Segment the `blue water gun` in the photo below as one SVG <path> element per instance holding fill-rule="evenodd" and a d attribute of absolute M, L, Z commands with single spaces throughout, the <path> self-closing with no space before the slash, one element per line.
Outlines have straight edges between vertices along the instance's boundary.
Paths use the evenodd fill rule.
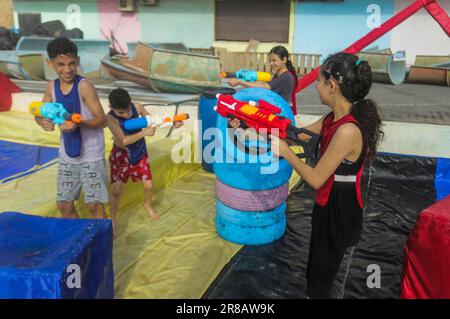
<path fill-rule="evenodd" d="M 234 73 L 232 72 L 221 72 L 220 75 L 223 78 L 235 78 L 248 82 L 269 82 L 271 79 L 271 74 L 268 72 L 263 72 L 246 69 L 243 68 Z"/>
<path fill-rule="evenodd" d="M 150 126 L 157 127 L 155 126 L 162 127 L 172 126 L 174 122 L 183 121 L 189 119 L 189 114 L 185 113 L 182 113 L 177 115 L 171 116 L 155 116 L 149 115 L 124 121 L 124 127 L 125 131 L 133 131 L 138 129 L 142 129 Z"/>
<path fill-rule="evenodd" d="M 64 123 L 68 125 L 72 125 L 80 123 L 82 120 L 80 113 L 70 113 L 64 108 L 63 104 L 59 103 L 47 102 L 32 102 L 29 106 L 29 112 L 35 116 L 43 117 L 52 120 L 53 124 L 59 125 Z"/>

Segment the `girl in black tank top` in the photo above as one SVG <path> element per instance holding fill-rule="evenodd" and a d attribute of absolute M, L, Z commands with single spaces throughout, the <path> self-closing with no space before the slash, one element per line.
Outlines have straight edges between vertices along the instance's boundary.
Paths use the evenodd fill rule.
<path fill-rule="evenodd" d="M 322 102 L 331 108 L 333 112 L 306 128 L 322 135 L 320 160 L 315 167 L 310 166 L 296 157 L 285 141 L 280 141 L 276 137 L 272 137 L 272 151 L 287 160 L 308 184 L 316 190 L 316 201 L 312 214 L 312 225 L 310 249 L 307 271 L 307 293 L 312 298 L 332 298 L 333 286 L 345 252 L 351 247 L 357 244 L 361 236 L 363 213 L 363 206 L 360 186 L 364 163 L 375 155 L 378 142 L 382 139 L 381 122 L 375 102 L 365 98 L 369 92 L 372 82 L 370 65 L 352 54 L 338 53 L 326 59 L 320 70 L 317 88 Z M 348 162 L 347 158 L 355 158 L 356 153 L 359 157 L 353 162 Z"/>

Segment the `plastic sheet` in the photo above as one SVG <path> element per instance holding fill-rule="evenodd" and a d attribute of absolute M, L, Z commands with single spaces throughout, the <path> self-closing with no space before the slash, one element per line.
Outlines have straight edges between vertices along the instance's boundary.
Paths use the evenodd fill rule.
<path fill-rule="evenodd" d="M 53 148 L 2 141 L 0 139 L 0 182 L 7 182 L 13 179 L 33 172 L 46 164 L 51 164 L 58 156 L 58 149 Z"/>
<path fill-rule="evenodd" d="M 438 158 L 436 168 L 435 185 L 436 193 L 437 200 L 441 200 L 450 194 L 450 159 Z"/>
<path fill-rule="evenodd" d="M 434 159 L 383 154 L 376 158 L 371 168 L 366 168 L 363 177 L 363 185 L 370 185 L 362 190 L 365 204 L 362 239 L 355 248 L 345 256 L 333 290 L 333 297 L 356 298 L 398 298 L 401 279 L 404 245 L 420 212 L 434 202 L 435 195 L 433 183 L 436 162 Z M 306 281 L 305 277 L 309 248 L 311 214 L 314 201 L 314 193 L 311 188 L 304 186 L 289 195 L 287 203 L 287 229 L 285 235 L 279 240 L 269 245 L 244 247 L 226 267 L 204 295 L 203 298 L 305 298 Z M 367 272 L 369 265 L 376 265 L 380 266 L 381 288 L 369 288 L 366 281 L 371 272 Z"/>
<path fill-rule="evenodd" d="M 227 242 L 217 236 L 214 223 L 215 215 L 215 176 L 200 169 L 201 165 L 185 163 L 175 164 L 171 159 L 170 152 L 176 141 L 166 138 L 149 138 L 147 144 L 154 182 L 153 204 L 161 216 L 160 221 L 154 222 L 150 220 L 143 206 L 142 186 L 138 183 L 128 183 L 125 187 L 120 204 L 117 219 L 117 237 L 114 241 L 113 256 L 115 279 L 115 298 L 200 298 L 224 267 L 242 246 Z M 0 185 L 0 211 L 18 211 L 33 215 L 60 217 L 55 205 L 57 165 L 51 165 L 42 169 Z M 46 133 L 35 124 L 31 115 L 19 112 L 0 113 L 0 136 L 6 140 L 48 146 L 59 146 L 58 132 Z M 91 217 L 84 202 L 81 200 L 75 205 L 81 217 L 86 218 Z M 290 185 L 296 184 L 300 178 L 294 174 L 290 181 Z M 112 141 L 106 137 L 107 143 Z"/>
<path fill-rule="evenodd" d="M 11 212 L 0 213 L 0 298 L 44 298 L 48 299 L 63 298 L 114 298 L 114 277 L 112 259 L 112 229 L 110 220 L 73 220 L 57 218 L 46 218 Z"/>

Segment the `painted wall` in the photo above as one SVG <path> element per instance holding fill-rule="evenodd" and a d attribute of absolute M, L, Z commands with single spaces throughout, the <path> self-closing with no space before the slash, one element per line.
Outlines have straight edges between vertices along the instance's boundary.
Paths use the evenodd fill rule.
<path fill-rule="evenodd" d="M 421 9 L 418 13 L 408 19 L 392 31 L 391 42 L 391 47 L 393 51 L 400 50 L 406 50 L 407 58 L 407 64 L 413 64 L 415 60 L 415 55 L 450 55 L 450 40 L 438 24 L 425 9 Z M 412 2 L 408 0 L 396 0 L 395 12 L 399 12 L 406 7 Z M 450 15 L 450 0 L 438 0 L 439 5 Z"/>
<path fill-rule="evenodd" d="M 42 13 L 42 22 L 59 19 L 65 24 L 66 28 L 79 27 L 84 33 L 86 39 L 103 39 L 109 36 L 112 29 L 121 46 L 125 48 L 123 43 L 140 40 L 150 42 L 182 42 L 189 47 L 207 48 L 212 46 L 214 39 L 214 0 L 163 0 L 156 6 L 138 6 L 136 13 L 124 13 L 117 10 L 117 0 L 72 0 L 50 1 L 14 0 L 15 25 L 18 26 L 17 13 Z M 70 12 L 75 8 L 77 12 Z"/>
<path fill-rule="evenodd" d="M 309 3 L 297 2 L 295 12 L 294 48 L 294 52 L 299 53 L 318 53 L 322 54 L 322 58 L 326 58 L 329 54 L 341 51 L 376 27 L 377 11 L 372 11 L 379 8 L 379 20 L 382 23 L 392 16 L 394 11 L 394 0 L 346 0 L 341 3 Z M 369 48 L 378 46 L 379 50 L 390 46 L 390 34 L 384 36 L 372 44 Z M 369 6 L 375 3 L 379 6 L 373 9 Z"/>
<path fill-rule="evenodd" d="M 141 37 L 141 25 L 136 12 L 124 12 L 117 10 L 117 2 L 108 0 L 97 0 L 97 7 L 99 12 L 100 26 L 100 38 L 110 40 L 111 44 L 115 51 L 121 54 L 128 54 L 128 48 L 127 43 L 140 41 Z"/>
<path fill-rule="evenodd" d="M 41 21 L 44 22 L 54 20 L 61 20 L 67 29 L 71 29 L 77 27 L 82 30 L 86 39 L 100 39 L 99 18 L 96 0 L 75 0 L 47 1 L 14 0 L 14 24 L 17 28 L 19 26 L 18 19 L 18 13 L 41 13 Z"/>
<path fill-rule="evenodd" d="M 142 41 L 149 42 L 182 42 L 188 47 L 203 48 L 207 48 L 211 47 L 214 40 L 214 1 L 210 0 L 161 0 L 158 6 L 139 6 L 138 17 L 141 23 L 142 29 L 141 35 Z"/>

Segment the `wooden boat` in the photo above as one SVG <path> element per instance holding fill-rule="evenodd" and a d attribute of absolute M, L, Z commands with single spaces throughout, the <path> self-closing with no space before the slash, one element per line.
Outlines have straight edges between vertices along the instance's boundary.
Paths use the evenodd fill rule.
<path fill-rule="evenodd" d="M 11 78 L 31 80 L 31 78 L 24 71 L 21 66 L 18 58 L 15 51 L 0 51 L 0 72 Z"/>
<path fill-rule="evenodd" d="M 136 68 L 131 64 L 128 63 L 129 59 L 125 57 L 113 57 L 111 58 L 105 58 L 101 60 L 102 66 L 107 73 L 111 76 L 116 79 L 129 81 L 143 85 L 147 87 L 152 87 L 148 75 L 144 70 L 140 70 Z M 108 79 L 104 76 L 101 76 L 105 79 Z"/>
<path fill-rule="evenodd" d="M 111 42 L 104 40 L 71 39 L 77 46 L 78 50 L 78 54 L 80 57 L 80 64 L 85 74 L 98 74 L 100 67 L 102 58 L 109 55 L 109 43 Z M 39 54 L 40 54 L 46 58 L 48 58 L 46 50 L 48 43 L 54 38 L 38 37 L 31 37 L 25 36 L 21 37 L 16 47 L 16 52 L 18 57 Z M 27 60 L 37 59 L 37 57 L 31 57 Z M 42 64 L 42 70 L 46 69 Z"/>
<path fill-rule="evenodd" d="M 21 66 L 31 80 L 46 80 L 45 71 L 45 64 L 47 64 L 46 58 L 43 54 L 39 53 L 32 54 L 25 54 L 17 57 L 21 65 Z"/>
<path fill-rule="evenodd" d="M 430 66 L 421 66 L 413 65 L 410 69 L 408 77 L 408 82 L 415 83 L 436 85 L 445 86 L 450 86 L 450 68 L 442 66 L 441 67 L 437 66 L 436 67 Z"/>
<path fill-rule="evenodd" d="M 134 55 L 132 58 L 120 56 L 102 59 L 102 65 L 110 75 L 117 79 L 131 81 L 149 87 L 156 92 L 185 93 L 197 94 L 206 88 L 215 87 L 219 87 L 221 83 L 219 75 L 220 69 L 219 61 L 218 57 L 211 56 L 178 51 L 173 51 L 154 48 L 148 44 L 137 42 Z"/>
<path fill-rule="evenodd" d="M 160 49 L 174 51 L 189 52 L 189 50 L 185 45 L 184 43 L 178 42 L 173 43 L 169 42 L 167 43 L 164 42 L 160 43 L 145 43 L 155 49 Z M 136 48 L 138 42 L 129 42 L 127 43 L 128 51 L 128 56 L 134 56 Z"/>

